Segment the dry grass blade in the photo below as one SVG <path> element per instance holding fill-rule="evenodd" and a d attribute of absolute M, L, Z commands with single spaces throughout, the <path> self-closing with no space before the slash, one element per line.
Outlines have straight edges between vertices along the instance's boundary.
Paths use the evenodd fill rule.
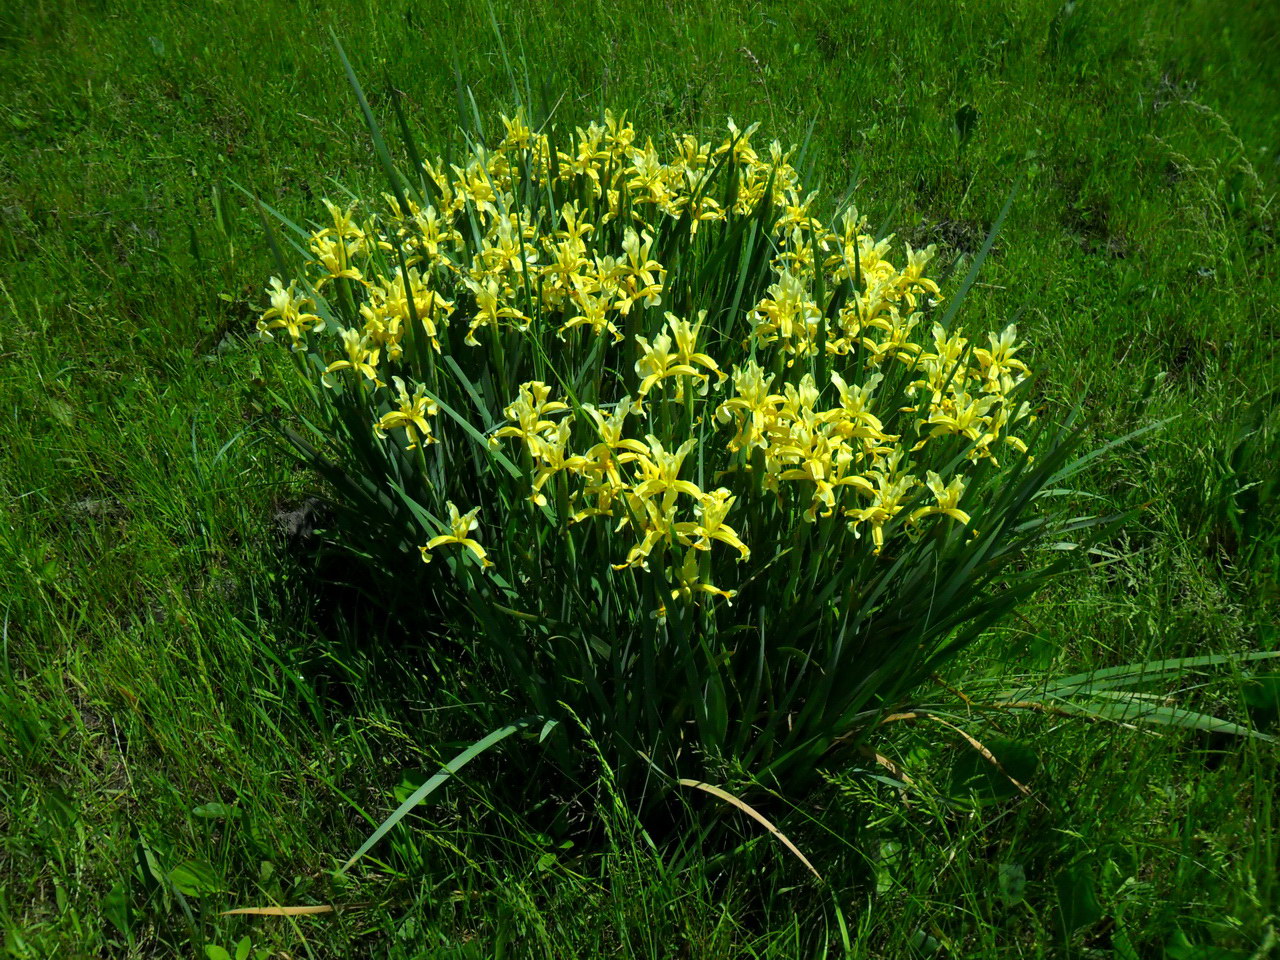
<path fill-rule="evenodd" d="M 862 755 L 872 760 L 893 776 L 901 781 L 904 786 L 914 786 L 914 780 L 896 763 L 882 754 L 868 747 L 864 747 L 860 751 Z"/>
<path fill-rule="evenodd" d="M 770 821 L 748 804 L 724 790 L 704 782 L 683 778 L 678 781 L 680 785 L 704 791 L 736 807 L 757 821 L 779 840 L 786 848 L 796 856 L 817 879 L 822 880 L 822 876 L 803 853 Z"/>
<path fill-rule="evenodd" d="M 336 912 L 338 908 L 332 905 L 314 905 L 306 906 L 245 907 L 220 912 L 220 916 L 246 915 L 259 916 L 275 916 L 284 917 L 318 915 Z"/>
<path fill-rule="evenodd" d="M 1036 701 L 1008 701 L 983 705 L 982 709 L 1021 710 L 1026 710 L 1094 722 L 1104 718 L 1061 707 L 1057 707 Z"/>
<path fill-rule="evenodd" d="M 1031 796 L 1030 789 L 1007 772 L 999 760 L 989 749 L 973 736 L 958 726 L 935 716 L 925 715 L 926 718 L 941 724 L 956 732 L 962 737 L 981 755 L 992 764 L 1025 796 Z"/>
<path fill-rule="evenodd" d="M 980 741 L 958 726 L 937 716 L 924 711 L 908 711 L 910 712 L 891 714 L 881 721 L 882 725 L 900 721 L 910 721 L 919 719 L 930 720 L 945 726 L 957 733 L 967 741 L 974 749 L 994 766 L 1025 796 L 1031 796 L 1031 790 L 1007 772 L 997 757 Z"/>

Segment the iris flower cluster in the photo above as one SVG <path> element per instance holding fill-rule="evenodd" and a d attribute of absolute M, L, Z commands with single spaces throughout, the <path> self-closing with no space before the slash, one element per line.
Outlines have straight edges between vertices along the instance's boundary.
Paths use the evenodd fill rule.
<path fill-rule="evenodd" d="M 1033 418 L 1014 392 L 1029 375 L 1013 325 L 977 344 L 930 319 L 941 290 L 927 274 L 936 248 L 894 250 L 893 237 L 876 237 L 854 208 L 841 212 L 834 227 L 817 219 L 818 194 L 807 191 L 778 141 L 759 151 L 733 120 L 718 145 L 690 135 L 641 142 L 627 118 L 606 112 L 602 122 L 579 128 L 562 150 L 516 115 L 495 147 L 476 147 L 461 163 L 423 162 L 419 196 L 383 196 L 383 206 L 326 204 L 329 221 L 302 240 L 310 255 L 305 277 L 286 284 L 273 277 L 259 331 L 322 359 L 315 369 L 325 387 L 363 398 L 377 443 L 397 443 L 418 457 L 451 425 L 437 402 L 450 369 L 480 369 L 512 384 L 500 423 L 484 425 L 489 446 L 519 459 L 522 497 L 569 529 L 602 523 L 613 538 L 612 570 L 660 570 L 671 600 L 730 601 L 743 572 L 716 558 L 772 557 L 799 534 L 838 523 L 877 554 L 896 536 L 924 536 L 931 524 L 968 524 L 980 505 L 964 506 L 967 471 L 1027 447 L 1012 431 Z M 690 259 L 720 231 L 748 229 L 765 254 L 761 281 L 740 276 L 735 289 L 756 291 L 743 303 L 703 300 Z M 481 547 L 480 508 L 460 509 L 450 498 L 441 530 L 420 548 L 425 561 L 441 550 L 462 550 L 487 570 L 504 546 Z"/>

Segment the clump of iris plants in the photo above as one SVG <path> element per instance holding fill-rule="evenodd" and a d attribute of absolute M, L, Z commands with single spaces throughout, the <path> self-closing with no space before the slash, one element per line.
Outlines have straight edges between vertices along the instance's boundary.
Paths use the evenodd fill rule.
<path fill-rule="evenodd" d="M 459 160 L 416 160 L 380 198 L 325 203 L 327 217 L 313 229 L 293 228 L 303 259 L 290 279 L 272 278 L 260 332 L 290 348 L 308 397 L 289 436 L 329 480 L 343 519 L 329 536 L 379 570 L 396 592 L 438 612 L 467 656 L 493 669 L 490 720 L 561 724 L 537 750 L 572 775 L 607 761 L 623 794 L 643 807 L 684 779 L 739 789 L 801 790 L 833 750 L 873 738 L 880 718 L 1031 590 L 1051 568 L 1034 549 L 1050 524 L 1038 498 L 1067 454 L 1062 434 L 1036 439 L 1023 346 L 1013 325 L 966 331 L 930 271 L 937 253 L 876 235 L 853 206 L 820 219 L 824 198 L 804 187 L 788 150 L 730 122 L 722 137 L 642 136 L 626 118 L 608 113 L 571 133 L 532 129 L 522 113 L 502 119 L 506 135 L 491 145 L 473 141 Z"/>

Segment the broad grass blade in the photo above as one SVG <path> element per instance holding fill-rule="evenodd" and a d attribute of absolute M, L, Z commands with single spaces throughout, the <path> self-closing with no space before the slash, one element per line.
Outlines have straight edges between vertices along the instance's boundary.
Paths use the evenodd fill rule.
<path fill-rule="evenodd" d="M 1018 179 L 1014 184 L 1005 203 L 983 245 L 977 254 L 963 282 L 951 301 L 941 323 L 944 330 L 950 330 L 950 325 L 985 261 L 1022 185 L 1022 180 Z"/>
<path fill-rule="evenodd" d="M 1130 664 L 1077 674 L 1042 685 L 1009 691 L 1000 695 L 1000 699 L 1024 699 L 1032 695 L 1058 697 L 1074 694 L 1090 695 L 1099 691 L 1122 688 L 1154 679 L 1169 673 L 1182 673 L 1202 667 L 1213 667 L 1280 657 L 1280 651 L 1262 651 L 1240 654 L 1226 654 L 1161 660 L 1138 664 Z"/>
<path fill-rule="evenodd" d="M 494 731 L 459 754 L 438 773 L 416 790 L 385 820 L 346 863 L 339 869 L 338 874 L 343 874 L 363 856 L 413 809 L 473 759 L 513 734 L 532 725 L 535 719 L 519 720 Z"/>
<path fill-rule="evenodd" d="M 412 213 L 404 194 L 402 184 L 373 113 L 352 66 L 336 34 L 331 28 L 330 33 L 350 83 L 355 93 L 374 143 L 375 149 L 403 215 L 408 218 Z"/>

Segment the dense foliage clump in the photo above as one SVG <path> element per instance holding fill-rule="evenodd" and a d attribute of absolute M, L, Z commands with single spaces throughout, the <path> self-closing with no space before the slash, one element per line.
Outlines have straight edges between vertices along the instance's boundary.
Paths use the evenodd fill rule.
<path fill-rule="evenodd" d="M 661 149 L 609 112 L 559 147 L 516 115 L 495 148 L 476 146 L 461 164 L 426 161 L 375 206 L 327 204 L 330 224 L 298 236 L 310 257 L 298 280 L 273 280 L 259 330 L 292 346 L 321 418 L 302 448 L 334 478 L 350 522 L 339 536 L 401 584 L 417 583 L 480 658 L 496 658 L 520 709 L 551 718 L 569 706 L 619 765 L 677 775 L 762 776 L 777 766 L 803 777 L 827 748 L 861 728 L 1021 594 L 982 592 L 1038 529 L 1023 516 L 1053 465 L 1036 465 L 1019 433 L 1034 421 L 1021 390 L 1028 376 L 1013 325 L 977 344 L 935 316 L 941 289 L 925 272 L 936 250 L 894 249 L 851 207 L 828 227 L 779 142 L 759 151 L 732 121 L 718 146 L 683 134 Z"/>

